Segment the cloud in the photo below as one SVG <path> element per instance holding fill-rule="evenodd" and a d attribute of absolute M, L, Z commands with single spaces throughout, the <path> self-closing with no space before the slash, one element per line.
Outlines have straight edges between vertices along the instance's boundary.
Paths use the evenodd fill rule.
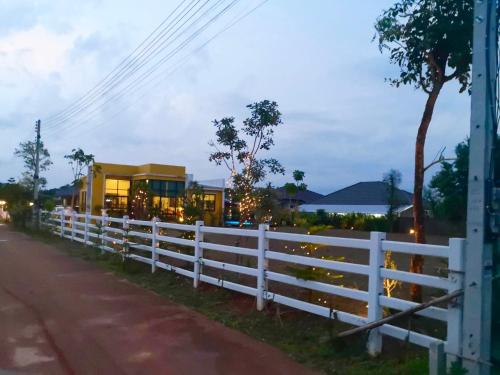
<path fill-rule="evenodd" d="M 209 140 L 214 137 L 212 119 L 235 115 L 238 124 L 248 115 L 247 104 L 264 99 L 277 100 L 285 123 L 275 132 L 276 147 L 269 154 L 282 162 L 288 170 L 299 169 L 306 171 L 306 181 L 311 189 L 326 193 L 356 181 L 379 179 L 390 167 L 402 170 L 404 187 L 411 188 L 413 172 L 413 151 L 417 127 L 424 107 L 426 96 L 410 87 L 392 88 L 383 79 L 399 73 L 372 41 L 374 19 L 389 2 L 370 2 L 361 8 L 348 2 L 321 2 L 305 8 L 301 0 L 279 0 L 267 3 L 259 11 L 216 39 L 172 74 L 162 73 L 155 84 L 129 93 L 106 106 L 60 127 L 46 127 L 45 116 L 62 110 L 107 75 L 165 16 L 173 5 L 160 0 L 145 0 L 141 6 L 112 0 L 106 2 L 90 1 L 41 0 L 35 1 L 8 1 L 0 19 L 0 51 L 0 98 L 3 110 L 0 114 L 0 181 L 21 174 L 19 163 L 13 161 L 12 152 L 19 141 L 33 138 L 33 122 L 41 116 L 43 135 L 55 163 L 47 175 L 50 187 L 61 185 L 70 180 L 70 172 L 63 156 L 76 146 L 96 155 L 97 160 L 138 164 L 150 162 L 183 164 L 198 178 L 225 177 L 228 172 L 209 163 Z M 468 133 L 468 96 L 457 94 L 455 85 L 448 85 L 440 96 L 429 132 L 426 149 L 431 158 L 442 145 L 450 150 Z M 291 180 L 289 174 L 285 177 L 272 177 L 273 183 L 278 184 Z M 171 68 L 186 55 L 188 48 L 172 62 Z"/>

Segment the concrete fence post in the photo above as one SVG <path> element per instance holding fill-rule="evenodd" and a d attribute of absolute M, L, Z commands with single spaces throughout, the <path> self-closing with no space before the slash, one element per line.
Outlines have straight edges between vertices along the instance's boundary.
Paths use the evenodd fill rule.
<path fill-rule="evenodd" d="M 382 250 L 382 241 L 385 240 L 386 234 L 382 232 L 370 232 L 370 239 L 369 262 L 368 289 L 368 308 L 367 321 L 372 322 L 380 320 L 383 315 L 383 311 L 380 305 L 380 297 L 383 293 L 383 280 L 381 277 L 381 269 L 384 265 L 384 254 Z M 370 330 L 367 343 L 367 350 L 370 356 L 376 356 L 380 354 L 382 349 L 382 336 L 377 328 Z"/>
<path fill-rule="evenodd" d="M 460 359 L 462 355 L 462 336 L 461 332 L 463 316 L 463 297 L 461 296 L 448 303 L 447 318 L 447 366 L 450 367 L 452 363 Z M 457 238 L 449 238 L 449 245 L 448 277 L 449 283 L 448 294 L 464 288 L 465 254 L 465 239 Z"/>
<path fill-rule="evenodd" d="M 204 236 L 201 230 L 202 226 L 204 225 L 204 221 L 196 221 L 195 226 L 195 236 L 194 255 L 195 259 L 194 260 L 194 268 L 193 287 L 196 288 L 199 286 L 200 280 L 200 276 L 202 272 L 203 253 L 203 249 L 200 244 L 204 240 Z"/>
<path fill-rule="evenodd" d="M 429 375 L 446 375 L 446 357 L 444 351 L 444 342 L 431 342 L 429 349 Z"/>
<path fill-rule="evenodd" d="M 107 233 L 106 230 L 108 223 L 108 215 L 103 213 L 101 217 L 101 252 L 102 254 L 105 252 L 106 240 L 105 238 Z"/>
<path fill-rule="evenodd" d="M 157 247 L 157 241 L 158 229 L 159 229 L 157 225 L 158 218 L 154 217 L 153 216 L 152 223 L 152 233 L 151 256 L 151 271 L 153 274 L 156 270 L 156 263 L 159 259 L 158 255 L 156 251 Z"/>
<path fill-rule="evenodd" d="M 71 241 L 74 241 L 75 236 L 76 232 L 75 233 L 76 227 L 76 225 L 75 224 L 77 219 L 76 214 L 75 212 L 72 212 L 71 219 Z"/>
<path fill-rule="evenodd" d="M 59 212 L 60 216 L 60 237 L 63 238 L 64 234 L 64 210 L 60 210 Z"/>
<path fill-rule="evenodd" d="M 84 237 L 84 245 L 87 246 L 89 239 L 89 231 L 90 215 L 87 211 L 85 214 Z"/>
<path fill-rule="evenodd" d="M 123 231 L 124 231 L 122 239 L 123 243 L 122 248 L 125 255 L 127 254 L 129 249 L 128 236 L 128 231 L 130 226 L 129 223 L 129 217 L 128 215 L 124 215 L 122 221 L 123 219 Z"/>
<path fill-rule="evenodd" d="M 259 224 L 258 233 L 258 248 L 257 257 L 258 255 L 257 264 L 258 271 L 257 276 L 257 291 L 256 300 L 257 310 L 261 312 L 264 308 L 265 302 L 265 294 L 267 291 L 267 286 L 266 271 L 268 267 L 268 263 L 265 252 L 269 247 L 269 241 L 266 237 L 266 233 L 269 229 L 269 225 L 265 224 Z"/>

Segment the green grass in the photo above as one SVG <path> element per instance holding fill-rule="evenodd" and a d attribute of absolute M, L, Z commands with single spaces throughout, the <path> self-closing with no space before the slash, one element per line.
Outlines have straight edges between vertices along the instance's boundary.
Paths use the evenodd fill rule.
<path fill-rule="evenodd" d="M 390 348 L 378 358 L 372 359 L 365 354 L 365 337 L 356 337 L 341 341 L 335 338 L 336 333 L 348 327 L 341 323 L 289 309 L 279 308 L 275 305 L 268 306 L 266 312 L 256 312 L 253 300 L 246 296 L 219 288 L 203 285 L 197 290 L 192 287 L 192 280 L 163 270 L 151 274 L 149 265 L 133 261 L 122 262 L 121 256 L 107 253 L 101 254 L 100 250 L 64 240 L 45 232 L 29 232 L 35 239 L 45 242 L 70 255 L 93 263 L 147 289 L 151 290 L 172 301 L 184 305 L 205 315 L 211 319 L 279 348 L 295 360 L 307 366 L 321 371 L 327 374 L 346 374 L 350 375 L 373 374 L 390 375 L 394 374 L 411 375 L 428 373 L 427 357 L 426 352 L 400 342 L 389 342 Z"/>

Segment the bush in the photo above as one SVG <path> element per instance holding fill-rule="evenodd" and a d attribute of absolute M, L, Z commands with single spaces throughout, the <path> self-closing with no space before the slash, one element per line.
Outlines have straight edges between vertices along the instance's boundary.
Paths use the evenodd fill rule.
<path fill-rule="evenodd" d="M 357 213 L 341 214 L 334 213 L 330 214 L 323 210 L 319 210 L 315 213 L 308 213 L 302 212 L 297 218 L 295 222 L 297 225 L 308 228 L 315 226 L 330 226 L 337 229 L 346 229 L 366 231 L 388 231 L 389 227 L 386 216 L 380 217 L 376 217 L 372 215 L 361 214 Z"/>
<path fill-rule="evenodd" d="M 12 224 L 17 227 L 24 228 L 31 218 L 32 211 L 31 207 L 27 206 L 26 204 L 20 203 L 16 203 L 9 206 L 9 213 L 11 220 Z"/>

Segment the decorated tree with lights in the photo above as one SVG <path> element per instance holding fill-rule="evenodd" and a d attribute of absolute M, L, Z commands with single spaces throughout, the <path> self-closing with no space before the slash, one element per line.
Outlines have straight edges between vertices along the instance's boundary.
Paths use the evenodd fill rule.
<path fill-rule="evenodd" d="M 132 198 L 130 208 L 130 214 L 131 218 L 142 220 L 147 220 L 152 218 L 152 216 L 157 216 L 155 212 L 151 212 L 153 208 L 151 205 L 150 189 L 148 184 L 144 181 L 136 181 L 132 184 L 131 195 Z"/>
<path fill-rule="evenodd" d="M 278 109 L 278 104 L 273 101 L 266 100 L 247 105 L 251 116 L 244 120 L 241 128 L 237 128 L 234 117 L 226 117 L 219 120 L 214 120 L 213 124 L 216 129 L 216 140 L 209 143 L 216 150 L 210 154 L 209 160 L 219 165 L 224 165 L 230 172 L 231 191 L 228 198 L 238 200 L 240 207 L 240 226 L 253 221 L 258 201 L 256 194 L 256 185 L 264 180 L 267 174 L 284 174 L 284 169 L 275 158 L 258 158 L 263 151 L 269 151 L 274 144 L 274 129 L 282 124 L 281 115 Z"/>

